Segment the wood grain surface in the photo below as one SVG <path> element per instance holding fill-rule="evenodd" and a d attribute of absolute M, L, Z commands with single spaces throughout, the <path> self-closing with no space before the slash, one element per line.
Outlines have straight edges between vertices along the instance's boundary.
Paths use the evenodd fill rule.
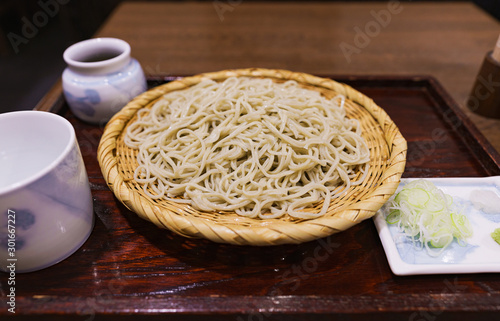
<path fill-rule="evenodd" d="M 218 244 L 205 240 L 183 238 L 143 220 L 120 204 L 105 183 L 96 159 L 97 149 L 103 128 L 84 123 L 74 117 L 64 103 L 59 111 L 74 125 L 87 169 L 93 194 L 96 224 L 89 240 L 71 257 L 56 265 L 38 272 L 16 275 L 16 319 L 59 320 L 123 320 L 142 319 L 195 320 L 202 316 L 204 320 L 331 320 L 335 319 L 366 320 L 367 314 L 374 320 L 425 320 L 430 317 L 440 320 L 492 320 L 500 311 L 500 274 L 431 275 L 398 277 L 392 274 L 373 222 L 367 220 L 344 232 L 322 239 L 298 245 L 266 247 L 249 247 Z M 351 85 L 374 99 L 400 127 L 409 144 L 406 177 L 488 176 L 500 174 L 500 157 L 454 103 L 435 79 L 423 77 L 352 77 L 334 76 L 337 80 Z M 0 304 L 0 317 L 7 315 L 4 299 Z M 3 274 L 0 283 L 3 289 L 7 288 L 7 278 Z M 161 82 L 159 78 L 150 85 Z"/>

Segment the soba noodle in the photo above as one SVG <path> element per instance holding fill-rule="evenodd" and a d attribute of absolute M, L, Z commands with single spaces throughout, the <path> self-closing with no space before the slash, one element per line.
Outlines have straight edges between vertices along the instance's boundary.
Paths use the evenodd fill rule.
<path fill-rule="evenodd" d="M 164 198 L 176 202 L 187 203 L 201 211 L 231 211 L 243 216 L 264 218 L 277 218 L 287 214 L 294 218 L 307 219 L 324 216 L 333 197 L 337 197 L 353 185 L 360 184 L 368 171 L 369 151 L 361 135 L 359 121 L 346 118 L 343 95 L 328 100 L 318 92 L 303 88 L 295 80 L 279 84 L 269 79 L 234 77 L 219 83 L 212 80 L 205 80 L 187 89 L 167 93 L 150 108 L 139 110 L 137 120 L 128 126 L 124 139 L 127 146 L 138 149 L 138 165 L 133 178 L 144 187 L 144 192 L 153 199 Z M 323 200 L 320 211 L 309 210 Z"/>

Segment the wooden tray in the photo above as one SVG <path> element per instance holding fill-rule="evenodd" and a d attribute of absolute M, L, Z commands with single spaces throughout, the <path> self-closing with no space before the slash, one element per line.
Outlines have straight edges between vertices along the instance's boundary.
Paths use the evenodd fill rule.
<path fill-rule="evenodd" d="M 370 319 L 385 320 L 399 319 L 410 320 L 494 319 L 500 311 L 500 274 L 438 275 L 398 277 L 392 274 L 372 220 L 365 221 L 348 230 L 324 239 L 303 244 L 260 248 L 216 244 L 206 240 L 191 240 L 173 234 L 139 218 L 118 202 L 105 184 L 96 159 L 96 150 L 103 129 L 79 121 L 68 110 L 58 86 L 39 107 L 63 114 L 74 125 L 87 168 L 94 198 L 96 222 L 92 235 L 79 251 L 63 262 L 42 271 L 16 275 L 16 318 L 33 317 L 50 320 L 69 319 L 73 320 L 132 319 L 139 317 L 191 320 L 202 314 L 204 320 L 294 320 L 312 317 L 316 320 L 342 318 L 365 320 L 370 313 Z M 338 77 L 331 78 L 350 85 L 369 96 L 391 116 L 408 142 L 408 161 L 404 177 L 480 177 L 500 174 L 500 157 L 435 80 L 429 77 Z M 8 288 L 6 275 L 2 275 L 1 282 L 4 298 L 0 304 L 0 316 L 14 316 L 8 312 L 5 297 Z M 152 86 L 176 77 L 149 79 Z"/>

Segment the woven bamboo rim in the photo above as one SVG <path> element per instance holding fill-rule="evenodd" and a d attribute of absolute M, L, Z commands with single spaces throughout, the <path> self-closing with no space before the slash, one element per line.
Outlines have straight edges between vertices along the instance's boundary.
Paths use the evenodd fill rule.
<path fill-rule="evenodd" d="M 136 97 L 111 119 L 106 126 L 98 148 L 98 160 L 104 177 L 108 185 L 115 195 L 127 208 L 159 227 L 168 229 L 182 236 L 197 238 L 205 238 L 215 242 L 242 245 L 256 245 L 260 246 L 301 243 L 328 236 L 347 229 L 364 220 L 372 217 L 396 190 L 405 167 L 407 147 L 406 141 L 388 115 L 368 97 L 348 86 L 328 79 L 291 71 L 251 68 L 207 73 L 181 79 L 154 88 Z M 265 77 L 277 81 L 294 80 L 304 86 L 320 91 L 326 96 L 340 94 L 347 98 L 346 109 L 348 117 L 354 117 L 360 120 L 364 137 L 369 147 L 371 155 L 369 174 L 362 184 L 351 188 L 345 196 L 332 200 L 326 216 L 309 220 L 294 220 L 287 218 L 265 220 L 242 217 L 234 213 L 210 213 L 197 211 L 190 206 L 162 200 L 153 200 L 145 195 L 141 186 L 133 180 L 133 173 L 137 165 L 136 158 L 137 151 L 127 147 L 123 142 L 123 133 L 127 125 L 135 119 L 137 111 L 146 106 L 150 106 L 168 92 L 183 89 L 199 83 L 204 77 L 220 81 L 233 76 Z"/>

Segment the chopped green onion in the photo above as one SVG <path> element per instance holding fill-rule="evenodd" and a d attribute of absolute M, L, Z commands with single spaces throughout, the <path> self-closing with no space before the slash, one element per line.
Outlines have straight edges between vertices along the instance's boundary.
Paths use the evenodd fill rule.
<path fill-rule="evenodd" d="M 492 238 L 499 244 L 500 244 L 500 228 L 496 228 L 491 234 Z"/>
<path fill-rule="evenodd" d="M 426 180 L 420 179 L 408 183 L 394 198 L 389 204 L 390 213 L 387 215 L 386 220 L 389 224 L 397 224 L 399 228 L 404 234 L 412 239 L 415 245 L 419 244 L 421 247 L 425 247 L 431 256 L 437 256 L 456 239 L 460 245 L 466 244 L 465 239 L 472 236 L 472 228 L 466 216 L 460 213 L 459 209 L 453 204 L 453 198 L 449 195 L 445 194 L 432 183 Z M 498 238 L 500 241 L 500 229 L 498 232 Z"/>
<path fill-rule="evenodd" d="M 398 210 L 393 210 L 387 215 L 386 220 L 388 224 L 393 224 L 397 223 L 400 219 L 400 211 Z"/>

